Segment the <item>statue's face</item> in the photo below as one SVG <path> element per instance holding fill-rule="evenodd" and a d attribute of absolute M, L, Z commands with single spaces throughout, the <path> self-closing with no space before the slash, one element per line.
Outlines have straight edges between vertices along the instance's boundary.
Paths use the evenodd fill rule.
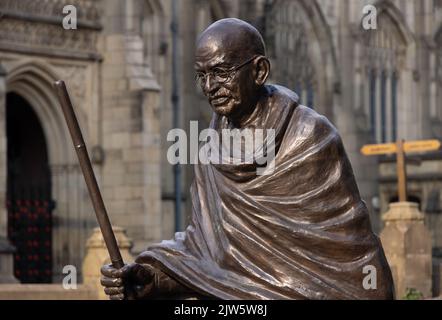
<path fill-rule="evenodd" d="M 256 92 L 256 85 L 253 76 L 253 56 L 245 56 L 236 50 L 235 51 L 225 48 L 216 41 L 207 40 L 197 46 L 195 69 L 202 89 L 213 109 L 215 113 L 232 118 L 240 114 L 245 110 L 250 107 L 253 102 L 253 98 Z"/>

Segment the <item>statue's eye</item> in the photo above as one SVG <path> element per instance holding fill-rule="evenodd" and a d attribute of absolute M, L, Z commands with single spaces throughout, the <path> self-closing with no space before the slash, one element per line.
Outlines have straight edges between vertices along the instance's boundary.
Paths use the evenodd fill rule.
<path fill-rule="evenodd" d="M 213 70 L 213 72 L 216 76 L 218 80 L 224 81 L 228 79 L 230 75 L 230 73 L 229 71 L 224 69 L 217 68 Z"/>
<path fill-rule="evenodd" d="M 213 73 L 218 74 L 227 74 L 228 72 L 228 70 L 220 68 L 216 68 L 212 70 Z"/>

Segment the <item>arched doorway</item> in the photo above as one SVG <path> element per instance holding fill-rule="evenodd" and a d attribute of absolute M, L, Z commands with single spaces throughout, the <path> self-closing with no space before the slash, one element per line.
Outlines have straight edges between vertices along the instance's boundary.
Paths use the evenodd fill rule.
<path fill-rule="evenodd" d="M 45 136 L 39 119 L 28 101 L 16 93 L 7 93 L 6 106 L 7 151 L 7 201 L 8 223 L 8 238 L 16 248 L 14 256 L 14 269 L 15 277 L 23 283 L 50 283 L 52 279 L 52 217 L 53 203 L 51 193 L 51 176 L 49 167 L 47 146 Z"/>
<path fill-rule="evenodd" d="M 27 60 L 18 62 L 6 66 L 6 91 L 10 93 L 9 97 L 18 96 L 25 100 L 27 108 L 13 108 L 21 111 L 18 116 L 21 122 L 26 118 L 24 109 L 31 110 L 37 119 L 44 138 L 46 153 L 46 160 L 49 164 L 49 168 L 46 172 L 50 179 L 51 198 L 56 203 L 51 212 L 51 226 L 52 232 L 51 245 L 52 249 L 50 257 L 52 263 L 51 267 L 52 279 L 46 279 L 45 281 L 56 283 L 61 282 L 64 276 L 62 271 L 65 265 L 76 265 L 78 278 L 81 282 L 81 266 L 85 251 L 85 243 L 90 231 L 96 224 L 90 213 L 92 209 L 89 197 L 69 135 L 62 112 L 53 88 L 54 81 L 61 78 L 51 65 L 39 60 Z M 80 126 L 84 129 L 83 134 L 87 139 L 87 118 L 82 109 L 76 111 Z M 31 131 L 30 126 L 25 126 L 27 132 Z M 35 138 L 31 133 L 30 140 Z"/>

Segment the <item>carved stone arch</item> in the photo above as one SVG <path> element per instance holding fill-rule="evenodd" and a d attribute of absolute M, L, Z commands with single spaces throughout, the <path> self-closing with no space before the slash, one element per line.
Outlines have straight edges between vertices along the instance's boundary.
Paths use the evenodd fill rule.
<path fill-rule="evenodd" d="M 362 41 L 365 46 L 388 48 L 388 46 L 395 48 L 397 56 L 403 60 L 394 62 L 400 65 L 395 65 L 396 68 L 401 68 L 407 63 L 406 58 L 412 56 L 412 51 L 415 50 L 415 39 L 414 35 L 408 26 L 402 13 L 390 0 L 381 0 L 375 4 L 377 11 L 377 28 L 376 32 L 364 31 L 362 33 Z M 381 61 L 378 57 L 374 57 L 374 60 Z M 383 37 L 379 31 L 384 31 L 384 36 Z"/>
<path fill-rule="evenodd" d="M 144 0 L 141 2 L 140 15 L 140 24 L 141 28 L 140 32 L 143 43 L 144 51 L 144 57 L 150 68 L 160 83 L 162 83 L 162 79 L 164 79 L 165 60 L 167 56 L 168 46 L 167 38 L 168 36 L 168 28 L 163 4 L 158 0 Z"/>
<path fill-rule="evenodd" d="M 291 63 L 297 63 L 305 68 L 302 64 L 308 62 L 301 60 L 309 59 L 315 74 L 315 93 L 314 106 L 320 113 L 324 114 L 331 119 L 333 119 L 333 111 L 334 89 L 339 78 L 339 65 L 332 39 L 331 30 L 319 5 L 316 0 L 312 1 L 302 0 L 291 1 L 287 0 L 275 0 L 266 2 L 266 7 L 275 10 L 279 10 L 284 14 L 290 15 L 290 12 L 284 12 L 286 7 L 289 11 L 293 7 L 297 7 L 300 12 L 296 14 L 301 21 L 305 30 L 302 41 L 308 47 L 307 51 L 300 57 L 295 57 L 296 60 Z M 275 44 L 271 37 L 279 37 L 279 31 L 271 27 L 272 21 L 272 15 L 274 11 L 270 11 L 270 16 L 267 20 L 266 24 L 270 23 L 270 26 L 266 25 L 266 40 L 270 55 L 277 59 L 273 70 L 278 70 L 278 68 L 286 68 L 285 64 L 272 52 L 272 47 L 275 48 Z M 297 82 L 296 73 L 287 75 Z M 289 83 L 282 83 L 294 89 Z M 277 75 L 274 80 L 279 81 Z M 305 100 L 300 102 L 306 104 Z M 292 22 L 292 17 L 288 20 Z"/>
<path fill-rule="evenodd" d="M 337 58 L 336 51 L 333 41 L 333 37 L 331 29 L 327 22 L 323 11 L 320 6 L 316 0 L 311 1 L 307 0 L 299 0 L 307 12 L 313 27 L 315 35 L 317 36 L 319 43 L 321 43 L 321 53 L 325 59 L 331 59 L 331 69 L 327 71 L 327 76 L 331 84 L 338 82 L 340 71 L 340 66 Z"/>
<path fill-rule="evenodd" d="M 67 131 L 64 118 L 52 85 L 54 81 L 58 80 L 57 75 L 50 66 L 40 61 L 36 61 L 30 60 L 14 66 L 8 71 L 6 79 L 6 90 L 9 92 L 14 92 L 26 99 L 30 103 L 40 120 L 47 141 L 48 149 L 49 161 L 51 165 L 71 164 L 75 159 L 68 132 Z M 77 109 L 76 112 L 80 122 L 85 124 L 83 115 L 81 111 Z"/>
<path fill-rule="evenodd" d="M 158 14 L 162 16 L 164 16 L 164 11 L 163 6 L 159 0 L 144 0 L 145 4 L 148 6 L 152 13 Z"/>
<path fill-rule="evenodd" d="M 406 134 L 404 122 L 413 120 L 404 118 L 405 111 L 415 108 L 424 113 L 423 108 L 412 104 L 408 96 L 410 93 L 406 89 L 414 79 L 418 76 L 415 72 L 416 41 L 414 36 L 407 24 L 403 15 L 393 2 L 388 0 L 381 0 L 374 4 L 377 10 L 377 26 L 376 30 L 361 30 L 361 48 L 362 46 L 361 62 L 365 80 L 364 108 L 373 141 L 379 143 L 393 141 Z"/>
<path fill-rule="evenodd" d="M 415 37 L 413 33 L 409 27 L 402 13 L 391 0 L 379 0 L 375 5 L 377 12 L 378 18 L 382 18 L 382 14 L 387 14 L 395 23 L 406 45 L 410 45 L 415 42 Z"/>
<path fill-rule="evenodd" d="M 68 264 L 81 265 L 81 253 L 84 249 L 84 243 L 80 238 L 75 236 L 76 231 L 69 227 L 74 223 L 78 224 L 82 221 L 86 221 L 85 213 L 90 212 L 91 208 L 85 185 L 79 168 L 77 159 L 58 99 L 53 88 L 53 82 L 59 79 L 59 75 L 49 64 L 37 59 L 30 59 L 7 65 L 6 74 L 6 91 L 15 93 L 24 98 L 32 108 L 40 121 L 46 141 L 50 171 L 50 182 L 52 186 L 52 198 L 55 202 L 55 208 L 52 213 L 54 224 L 52 231 L 53 281 L 59 281 L 63 276 L 62 272 L 63 266 Z M 83 130 L 83 134 L 87 137 L 87 116 L 77 107 L 76 113 L 80 126 Z M 89 224 L 81 228 L 87 229 Z"/>

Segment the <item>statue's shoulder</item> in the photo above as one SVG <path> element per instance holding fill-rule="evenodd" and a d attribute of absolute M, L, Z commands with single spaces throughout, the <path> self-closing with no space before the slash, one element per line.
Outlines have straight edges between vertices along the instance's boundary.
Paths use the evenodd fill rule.
<path fill-rule="evenodd" d="M 333 124 L 323 115 L 308 107 L 300 104 L 298 95 L 293 91 L 283 86 L 272 84 L 267 86 L 267 89 L 270 93 L 273 109 L 273 111 L 279 110 L 282 111 L 287 108 L 295 110 L 291 119 L 295 126 L 311 126 L 317 129 L 337 132 L 337 130 Z"/>
<path fill-rule="evenodd" d="M 293 91 L 283 86 L 274 84 L 265 85 L 272 104 L 281 108 L 286 107 L 297 107 L 299 104 L 299 96 Z"/>

